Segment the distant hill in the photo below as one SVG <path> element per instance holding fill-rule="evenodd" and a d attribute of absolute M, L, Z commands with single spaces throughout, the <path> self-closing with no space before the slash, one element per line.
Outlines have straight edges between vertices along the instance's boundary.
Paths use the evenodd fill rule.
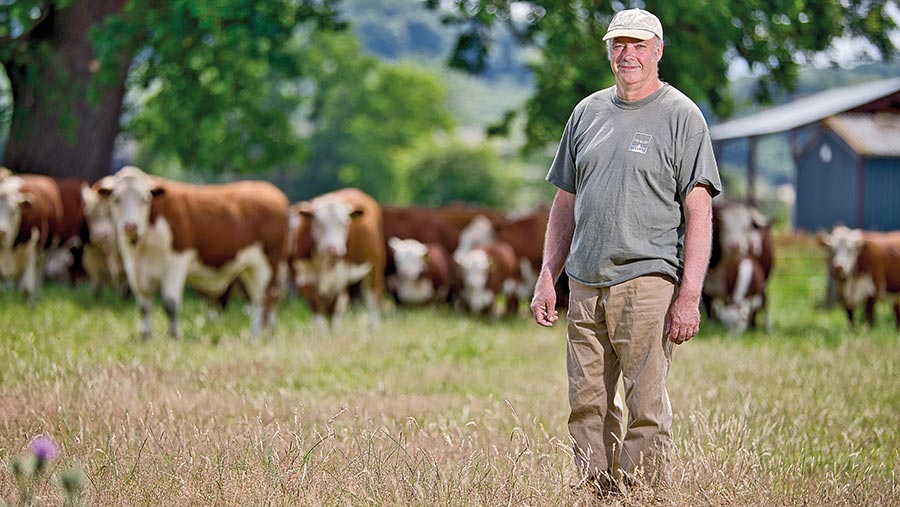
<path fill-rule="evenodd" d="M 499 120 L 507 110 L 519 108 L 535 89 L 532 75 L 526 64 L 527 50 L 518 47 L 510 34 L 501 32 L 494 43 L 489 69 L 482 75 L 474 76 L 446 68 L 445 62 L 454 45 L 457 31 L 453 26 L 443 24 L 438 12 L 425 8 L 420 0 L 343 0 L 341 12 L 368 52 L 386 61 L 408 60 L 430 69 L 442 77 L 447 88 L 449 105 L 462 129 L 480 129 Z"/>
<path fill-rule="evenodd" d="M 791 92 L 785 91 L 775 98 L 775 104 L 781 104 L 797 98 L 834 88 L 891 78 L 900 76 L 900 58 L 893 61 L 865 63 L 852 68 L 835 67 L 821 68 L 810 67 L 801 71 L 800 77 L 795 90 Z M 732 90 L 739 105 L 739 111 L 733 116 L 738 117 L 768 106 L 761 106 L 753 102 L 753 89 L 756 79 L 748 77 L 731 82 Z"/>

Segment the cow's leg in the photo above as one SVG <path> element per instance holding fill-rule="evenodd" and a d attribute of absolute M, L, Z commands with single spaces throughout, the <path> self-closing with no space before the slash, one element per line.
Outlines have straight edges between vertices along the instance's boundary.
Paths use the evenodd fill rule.
<path fill-rule="evenodd" d="M 362 293 L 367 309 L 369 325 L 374 328 L 380 326 L 380 304 L 381 294 L 375 287 L 375 277 L 371 275 L 363 280 L 362 289 Z M 349 303 L 349 295 L 344 291 L 344 295 Z"/>
<path fill-rule="evenodd" d="M 871 297 L 866 299 L 865 314 L 866 322 L 870 330 L 874 325 L 874 319 L 875 309 L 877 298 Z"/>
<path fill-rule="evenodd" d="M 29 252 L 26 258 L 25 265 L 20 280 L 20 286 L 19 288 L 25 295 L 29 304 L 32 305 L 36 302 L 38 286 L 37 285 L 37 257 L 31 252 Z"/>
<path fill-rule="evenodd" d="M 163 306 L 167 316 L 169 325 L 168 332 L 169 337 L 175 339 L 180 337 L 178 320 L 181 304 L 181 297 L 173 295 L 163 295 L 162 300 Z"/>
<path fill-rule="evenodd" d="M 848 318 L 848 322 L 850 327 L 853 328 L 855 327 L 854 318 L 854 308 L 850 307 L 846 307 L 845 310 L 846 314 Z"/>
<path fill-rule="evenodd" d="M 255 337 L 259 335 L 263 324 L 264 312 L 264 305 L 267 301 L 268 293 L 267 289 L 270 285 L 274 272 L 267 262 L 263 262 L 251 266 L 241 274 L 241 280 L 247 293 L 250 304 L 250 317 L 251 321 L 250 330 L 251 336 Z"/>
<path fill-rule="evenodd" d="M 139 309 L 141 317 L 140 326 L 139 330 L 141 338 L 145 340 L 150 340 L 152 333 L 152 313 L 153 299 L 152 295 L 142 295 L 136 294 L 136 299 Z"/>
<path fill-rule="evenodd" d="M 329 308 L 328 312 L 331 316 L 331 326 L 334 330 L 339 326 L 340 322 L 350 305 L 350 299 L 349 292 L 345 289 L 338 292 Z"/>
<path fill-rule="evenodd" d="M 170 338 L 180 338 L 180 333 L 178 321 L 188 269 L 194 256 L 191 254 L 171 256 L 167 263 L 161 284 L 161 294 L 162 302 L 168 318 L 169 324 L 169 331 L 168 333 Z"/>
<path fill-rule="evenodd" d="M 898 330 L 900 330 L 900 300 L 896 299 L 895 300 L 893 304 L 893 307 L 895 319 L 895 323 Z"/>

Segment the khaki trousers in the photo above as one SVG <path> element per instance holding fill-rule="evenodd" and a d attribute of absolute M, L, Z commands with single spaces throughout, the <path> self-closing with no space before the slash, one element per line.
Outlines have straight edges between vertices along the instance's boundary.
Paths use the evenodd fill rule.
<path fill-rule="evenodd" d="M 651 275 L 637 278 L 611 287 L 594 288 L 570 281 L 570 297 L 567 315 L 567 360 L 570 412 L 568 427 L 573 440 L 576 465 L 589 479 L 601 481 L 629 479 L 655 484 L 667 479 L 670 465 L 672 412 L 666 386 L 666 380 L 672 358 L 673 344 L 663 336 L 664 320 L 674 294 L 674 283 L 667 277 Z M 623 410 L 617 387 L 620 376 L 623 380 L 628 419 L 623 438 Z"/>

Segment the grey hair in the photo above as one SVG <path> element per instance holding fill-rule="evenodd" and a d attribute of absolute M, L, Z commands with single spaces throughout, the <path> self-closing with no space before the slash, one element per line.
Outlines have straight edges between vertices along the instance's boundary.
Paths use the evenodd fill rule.
<path fill-rule="evenodd" d="M 607 52 L 607 56 L 608 60 L 612 61 L 612 49 L 614 41 L 614 37 L 606 40 Z M 656 49 L 663 45 L 663 41 L 657 36 L 653 36 L 652 38 L 656 43 Z"/>

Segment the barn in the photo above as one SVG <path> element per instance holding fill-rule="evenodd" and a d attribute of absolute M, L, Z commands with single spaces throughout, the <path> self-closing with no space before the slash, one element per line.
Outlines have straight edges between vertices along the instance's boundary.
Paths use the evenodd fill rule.
<path fill-rule="evenodd" d="M 713 125 L 709 131 L 719 154 L 725 142 L 743 141 L 748 143 L 747 178 L 750 185 L 746 199 L 751 202 L 755 199 L 752 183 L 755 179 L 756 169 L 755 148 L 757 140 L 763 136 L 780 134 L 788 136 L 796 170 L 795 179 L 796 201 L 792 221 L 795 229 L 810 232 L 828 229 L 838 225 L 876 230 L 900 229 L 900 163 L 900 77 L 832 89 L 808 96 L 743 117 Z"/>
<path fill-rule="evenodd" d="M 846 113 L 825 118 L 817 135 L 797 156 L 797 198 L 795 210 L 795 226 L 799 229 L 810 231 L 829 229 L 838 224 L 870 230 L 900 230 L 900 113 Z"/>

